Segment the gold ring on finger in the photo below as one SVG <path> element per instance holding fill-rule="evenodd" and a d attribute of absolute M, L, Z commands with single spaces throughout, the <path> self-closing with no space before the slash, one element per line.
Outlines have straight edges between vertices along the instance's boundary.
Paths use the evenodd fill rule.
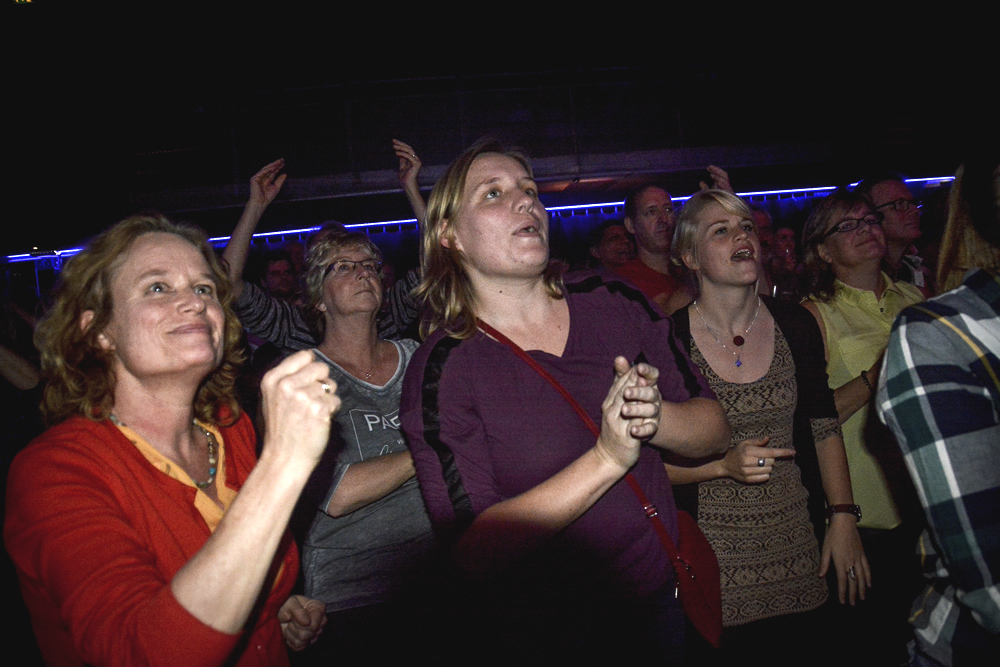
<path fill-rule="evenodd" d="M 324 392 L 329 395 L 333 394 L 332 386 L 326 381 L 321 379 L 322 380 L 317 380 L 321 385 Z"/>

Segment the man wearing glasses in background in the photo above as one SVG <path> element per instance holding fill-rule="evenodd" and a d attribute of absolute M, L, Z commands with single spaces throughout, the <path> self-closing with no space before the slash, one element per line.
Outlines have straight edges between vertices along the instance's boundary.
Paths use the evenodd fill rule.
<path fill-rule="evenodd" d="M 923 259 L 917 255 L 913 244 L 921 236 L 920 219 L 920 201 L 915 199 L 899 174 L 889 172 L 877 174 L 863 180 L 857 189 L 872 199 L 875 210 L 884 216 L 883 227 L 887 242 L 886 271 L 893 279 L 908 282 L 916 286 L 928 297 L 932 295 L 930 273 L 923 263 Z"/>

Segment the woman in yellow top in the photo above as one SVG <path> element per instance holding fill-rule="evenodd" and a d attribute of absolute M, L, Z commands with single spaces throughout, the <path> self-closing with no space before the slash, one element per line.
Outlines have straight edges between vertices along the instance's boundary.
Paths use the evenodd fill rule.
<path fill-rule="evenodd" d="M 863 543 L 871 565 L 873 589 L 861 614 L 872 618 L 851 620 L 872 633 L 872 651 L 885 648 L 887 660 L 900 643 L 905 647 L 907 605 L 910 568 L 917 535 L 912 525 L 904 525 L 901 501 L 909 492 L 906 473 L 898 464 L 898 453 L 887 431 L 875 432 L 867 416 L 893 321 L 904 308 L 924 299 L 918 288 L 907 283 L 893 281 L 880 268 L 886 252 L 886 240 L 881 224 L 882 218 L 865 195 L 841 189 L 824 198 L 811 213 L 804 226 L 805 269 L 810 295 L 803 305 L 815 316 L 823 335 L 828 365 L 827 372 L 841 423 Z M 895 636 L 896 626 L 900 631 L 899 642 Z"/>

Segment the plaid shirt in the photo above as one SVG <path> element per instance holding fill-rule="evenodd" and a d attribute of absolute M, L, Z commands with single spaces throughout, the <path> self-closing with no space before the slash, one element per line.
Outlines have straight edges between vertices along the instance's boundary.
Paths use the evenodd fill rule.
<path fill-rule="evenodd" d="M 933 582 L 914 605 L 912 618 L 918 650 L 944 664 L 952 663 L 952 643 L 961 648 L 969 636 L 985 635 L 975 624 L 995 635 L 1000 633 L 1000 413 L 1000 279 L 984 271 L 972 271 L 959 288 L 903 312 L 894 324 L 877 393 L 878 414 L 897 437 L 929 520 L 930 532 L 922 537 L 920 547 L 927 577 Z"/>

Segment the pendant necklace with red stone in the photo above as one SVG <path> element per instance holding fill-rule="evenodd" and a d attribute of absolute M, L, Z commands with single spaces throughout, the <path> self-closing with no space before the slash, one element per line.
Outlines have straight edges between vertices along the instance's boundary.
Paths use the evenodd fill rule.
<path fill-rule="evenodd" d="M 735 335 L 732 340 L 733 345 L 737 348 L 737 351 L 733 351 L 724 343 L 719 338 L 705 320 L 698 307 L 697 300 L 693 302 L 696 311 L 707 330 L 718 345 L 732 354 L 735 358 L 735 366 L 738 367 L 742 366 L 741 355 L 741 349 L 745 342 L 745 338 L 755 323 L 761 307 L 761 300 L 758 295 L 758 302 L 756 310 L 751 322 L 745 330 L 743 335 Z"/>

